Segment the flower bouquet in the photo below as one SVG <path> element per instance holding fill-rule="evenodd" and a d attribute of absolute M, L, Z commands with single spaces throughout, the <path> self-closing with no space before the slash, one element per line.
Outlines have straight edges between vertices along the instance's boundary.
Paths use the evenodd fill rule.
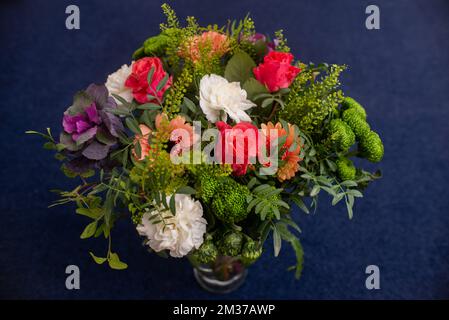
<path fill-rule="evenodd" d="M 166 3 L 162 7 L 167 17 L 159 35 L 148 38 L 135 52 L 131 62 L 109 76 L 103 85 L 92 84 L 75 95 L 72 105 L 64 112 L 60 137 L 56 140 L 49 129 L 44 133 L 28 131 L 46 138 L 45 148 L 54 150 L 66 176 L 80 179 L 80 185 L 69 191 L 58 191 L 60 198 L 53 205 L 75 202 L 77 213 L 91 219 L 80 238 L 105 237 L 109 245 L 106 254 L 89 253 L 97 264 L 107 263 L 114 270 L 128 267 L 111 248 L 111 230 L 121 217 L 131 218 L 137 231 L 151 251 L 163 256 L 186 257 L 193 263 L 197 281 L 208 290 L 223 292 L 235 289 L 244 279 L 246 267 L 255 262 L 266 248 L 265 241 L 272 238 L 275 257 L 279 254 L 283 241 L 291 245 L 297 258 L 293 269 L 297 278 L 302 274 L 303 252 L 298 236 L 300 230 L 290 212 L 294 204 L 307 214 L 316 209 L 320 192 L 330 194 L 333 206 L 343 201 L 352 219 L 354 201 L 369 183 L 380 176 L 379 172 L 371 173 L 355 167 L 350 157 L 360 157 L 376 163 L 382 159 L 384 151 L 380 136 L 369 127 L 365 109 L 353 99 L 344 95 L 340 87 L 339 76 L 347 67 L 343 65 L 306 64 L 294 58 L 280 29 L 272 38 L 256 32 L 253 20 L 249 16 L 240 21 L 233 21 L 221 28 L 215 25 L 201 27 L 193 17 L 188 17 L 183 27 L 172 9 Z"/>

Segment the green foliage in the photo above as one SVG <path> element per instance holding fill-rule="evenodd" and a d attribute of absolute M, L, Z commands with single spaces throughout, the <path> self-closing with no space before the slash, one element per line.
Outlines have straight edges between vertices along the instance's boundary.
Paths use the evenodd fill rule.
<path fill-rule="evenodd" d="M 163 31 L 169 28 L 179 28 L 180 26 L 179 21 L 175 12 L 167 3 L 165 3 L 161 5 L 161 7 L 167 19 L 167 23 L 161 23 L 160 26 Z"/>
<path fill-rule="evenodd" d="M 354 180 L 354 179 L 356 175 L 356 169 L 353 164 L 351 160 L 345 157 L 340 157 L 342 158 L 337 159 L 336 163 L 337 167 L 337 171 L 338 175 L 342 181 L 349 180 Z"/>
<path fill-rule="evenodd" d="M 311 133 L 321 130 L 324 122 L 330 114 L 336 111 L 338 106 L 343 99 L 343 92 L 337 88 L 340 86 L 339 77 L 342 71 L 346 69 L 346 66 L 333 65 L 325 70 L 325 74 L 319 81 L 317 77 L 317 69 L 313 68 L 307 68 L 299 74 L 291 86 L 285 107 L 279 114 L 281 118 L 298 125 L 299 129 Z"/>
<path fill-rule="evenodd" d="M 163 192 L 167 194 L 171 194 L 180 187 L 186 185 L 187 182 L 183 175 L 185 169 L 183 165 L 173 163 L 170 159 L 170 154 L 167 152 L 162 150 L 157 152 L 150 151 L 150 155 L 143 161 L 132 168 L 130 172 L 130 180 L 134 183 L 144 192 L 150 193 L 155 192 Z M 161 149 L 160 148 L 154 147 L 151 149 Z"/>
<path fill-rule="evenodd" d="M 180 108 L 184 100 L 183 100 L 188 89 L 193 81 L 192 71 L 191 68 L 185 67 L 179 76 L 174 82 L 165 95 L 164 100 L 164 105 L 163 109 L 169 118 L 173 118 L 177 114 L 180 112 Z"/>
<path fill-rule="evenodd" d="M 290 52 L 290 48 L 287 44 L 287 39 L 284 37 L 283 30 L 281 29 L 275 32 L 275 39 L 277 39 L 278 43 L 278 44 L 276 47 L 276 51 L 286 52 Z"/>
<path fill-rule="evenodd" d="M 277 219 L 281 219 L 281 210 L 286 210 L 287 212 L 290 208 L 288 204 L 284 201 L 282 199 L 280 195 L 283 189 L 274 187 L 270 185 L 266 184 L 262 184 L 258 185 L 253 188 L 256 183 L 256 178 L 253 178 L 250 182 L 248 186 L 251 190 L 251 194 L 247 197 L 248 204 L 247 209 L 248 213 L 254 209 L 255 213 L 259 215 L 261 220 L 263 221 L 266 219 L 270 220 L 275 218 Z"/>
<path fill-rule="evenodd" d="M 225 77 L 228 81 L 233 82 L 239 82 L 243 84 L 249 79 L 253 77 L 253 68 L 257 66 L 250 56 L 246 52 L 240 51 L 235 53 L 226 66 L 225 71 Z"/>
<path fill-rule="evenodd" d="M 343 121 L 340 119 L 334 119 L 330 122 L 329 129 L 329 135 L 328 139 L 333 148 L 338 151 L 347 152 L 350 148 L 355 142 L 355 135 L 351 128 Z"/>
<path fill-rule="evenodd" d="M 370 131 L 361 139 L 359 144 L 360 152 L 361 156 L 372 162 L 379 162 L 382 160 L 384 153 L 384 147 L 382 141 L 377 133 Z"/>

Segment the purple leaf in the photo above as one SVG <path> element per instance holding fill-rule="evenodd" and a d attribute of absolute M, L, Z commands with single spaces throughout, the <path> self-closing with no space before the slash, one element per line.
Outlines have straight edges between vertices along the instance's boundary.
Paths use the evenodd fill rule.
<path fill-rule="evenodd" d="M 125 130 L 122 123 L 120 119 L 114 115 L 110 113 L 100 110 L 99 113 L 101 118 L 111 134 L 116 137 L 119 137 L 119 133 Z"/>
<path fill-rule="evenodd" d="M 96 126 L 94 127 L 89 129 L 83 133 L 81 134 L 72 134 L 73 140 L 75 140 L 77 145 L 81 145 L 87 141 L 94 137 L 97 131 L 97 127 Z"/>
<path fill-rule="evenodd" d="M 76 115 L 84 112 L 87 107 L 88 107 L 94 102 L 92 97 L 91 97 L 85 92 L 82 91 L 75 94 L 73 104 L 72 106 L 68 108 L 67 113 L 71 115 Z"/>
<path fill-rule="evenodd" d="M 93 168 L 95 164 L 95 161 L 91 160 L 88 159 L 82 156 L 81 156 L 71 160 L 65 164 L 68 169 L 74 172 L 78 173 L 82 173 L 89 170 Z"/>
<path fill-rule="evenodd" d="M 96 139 L 100 142 L 106 145 L 112 146 L 113 145 L 117 142 L 117 139 L 113 136 L 103 127 L 98 127 L 98 129 L 96 135 Z"/>
<path fill-rule="evenodd" d="M 70 134 L 66 133 L 67 132 L 62 132 L 60 135 L 60 143 L 61 143 L 65 146 L 67 150 L 72 151 L 76 151 L 80 149 L 80 146 L 77 146 L 75 142 L 73 140 Z"/>
<path fill-rule="evenodd" d="M 94 101 L 96 104 L 98 109 L 103 109 L 107 103 L 108 101 L 108 95 L 109 97 L 108 91 L 105 85 L 101 85 L 91 84 L 86 90 L 85 92 L 94 99 Z"/>
<path fill-rule="evenodd" d="M 93 160 L 100 160 L 104 159 L 108 155 L 109 149 L 110 147 L 106 145 L 100 143 L 94 140 L 82 153 L 86 158 Z"/>

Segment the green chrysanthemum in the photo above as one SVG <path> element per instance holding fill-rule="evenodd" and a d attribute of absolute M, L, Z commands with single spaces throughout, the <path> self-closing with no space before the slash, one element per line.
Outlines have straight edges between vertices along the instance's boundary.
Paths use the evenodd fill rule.
<path fill-rule="evenodd" d="M 367 117 L 367 115 L 365 110 L 357 101 L 350 97 L 345 97 L 343 101 L 342 100 L 342 105 L 344 109 L 354 109 L 365 121 Z"/>
<path fill-rule="evenodd" d="M 351 128 L 345 122 L 340 119 L 333 119 L 330 124 L 330 134 L 329 138 L 333 146 L 339 151 L 344 151 L 344 152 L 348 151 L 351 146 L 355 143 L 355 135 Z"/>
<path fill-rule="evenodd" d="M 372 162 L 379 162 L 382 160 L 384 153 L 384 147 L 381 139 L 377 133 L 373 131 L 371 131 L 360 140 L 360 150 L 362 157 L 363 157 Z"/>
<path fill-rule="evenodd" d="M 212 209 L 219 220 L 232 224 L 238 222 L 246 218 L 247 214 L 247 196 L 249 195 L 249 191 L 247 187 L 238 183 L 231 178 L 227 177 L 223 178 L 219 187 L 215 192 L 212 202 Z"/>
<path fill-rule="evenodd" d="M 336 162 L 338 175 L 342 181 L 349 180 L 353 180 L 355 177 L 356 173 L 356 169 L 352 161 L 349 159 L 345 157 L 340 157 Z"/>
<path fill-rule="evenodd" d="M 225 233 L 219 243 L 219 247 L 220 253 L 226 256 L 230 256 L 232 257 L 240 255 L 242 249 L 243 239 L 243 235 L 239 232 L 234 231 L 230 231 L 230 232 Z"/>
<path fill-rule="evenodd" d="M 222 183 L 223 177 L 227 176 L 230 172 L 227 167 L 219 165 L 203 165 L 199 166 L 189 167 L 192 173 L 197 176 L 197 180 L 199 185 L 198 189 L 200 189 L 198 193 L 201 197 L 204 202 L 208 204 Z"/>
<path fill-rule="evenodd" d="M 169 28 L 164 30 L 161 34 L 149 38 L 144 42 L 142 47 L 137 50 L 133 55 L 133 59 L 138 59 L 147 56 L 163 56 L 171 38 L 177 35 L 179 31 L 175 29 Z"/>
<path fill-rule="evenodd" d="M 353 108 L 344 111 L 342 117 L 343 121 L 347 124 L 348 124 L 354 133 L 357 139 L 359 140 L 363 139 L 364 136 L 370 132 L 370 127 L 368 123 L 363 118 L 357 110 Z"/>
<path fill-rule="evenodd" d="M 251 239 L 248 239 L 245 243 L 242 250 L 241 257 L 242 255 L 242 260 L 244 264 L 248 265 L 254 262 L 261 256 L 262 252 L 262 248 L 259 243 Z"/>

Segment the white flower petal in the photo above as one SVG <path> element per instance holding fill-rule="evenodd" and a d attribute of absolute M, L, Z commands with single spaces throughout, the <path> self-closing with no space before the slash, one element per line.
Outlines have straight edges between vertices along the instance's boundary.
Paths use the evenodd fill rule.
<path fill-rule="evenodd" d="M 200 82 L 200 106 L 208 121 L 214 123 L 219 120 L 226 121 L 228 114 L 235 122 L 246 121 L 251 121 L 250 117 L 243 110 L 247 110 L 255 106 L 255 104 L 249 100 L 247 100 L 247 92 L 240 87 L 240 83 L 236 82 L 229 82 L 224 78 L 216 74 L 204 75 Z"/>
<path fill-rule="evenodd" d="M 207 221 L 203 217 L 203 210 L 200 202 L 193 200 L 190 196 L 181 194 L 175 194 L 176 206 L 176 215 L 170 218 L 168 222 L 172 224 L 165 227 L 162 223 L 152 224 L 149 218 L 154 215 L 160 213 L 166 216 L 170 214 L 170 211 L 163 208 L 145 213 L 142 218 L 141 224 L 136 227 L 139 234 L 148 238 L 150 240 L 146 243 L 157 252 L 164 250 L 169 250 L 171 256 L 176 257 L 182 257 L 186 255 L 194 248 L 198 249 L 203 242 L 203 237 L 206 230 Z M 167 196 L 167 204 L 170 200 L 170 196 Z"/>
<path fill-rule="evenodd" d="M 108 90 L 110 95 L 112 96 L 112 94 L 118 95 L 124 99 L 128 102 L 131 102 L 133 99 L 132 89 L 125 87 L 125 82 L 131 73 L 132 69 L 132 64 L 129 66 L 125 64 L 119 69 L 115 72 L 109 75 L 105 84 Z M 121 104 L 119 100 L 114 98 L 119 105 Z"/>

